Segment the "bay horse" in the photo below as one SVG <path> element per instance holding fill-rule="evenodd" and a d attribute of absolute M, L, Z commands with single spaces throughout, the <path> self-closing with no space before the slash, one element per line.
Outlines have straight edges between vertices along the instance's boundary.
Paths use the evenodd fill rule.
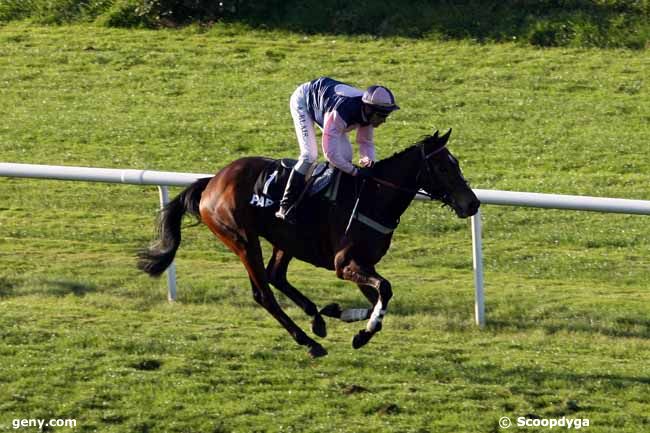
<path fill-rule="evenodd" d="M 138 267 L 152 276 L 160 276 L 172 262 L 181 241 L 181 223 L 184 213 L 194 215 L 240 258 L 249 275 L 254 300 L 267 310 L 289 333 L 299 345 L 307 346 L 310 357 L 319 357 L 328 354 L 324 347 L 305 333 L 282 309 L 271 290 L 271 284 L 296 303 L 312 319 L 312 332 L 320 337 L 326 337 L 326 325 L 322 315 L 350 322 L 368 319 L 367 326 L 354 336 L 352 344 L 355 349 L 362 347 L 380 330 L 392 295 L 391 283 L 375 271 L 375 266 L 389 249 L 393 232 L 399 220 L 419 191 L 447 205 L 461 218 L 466 218 L 478 212 L 480 202 L 462 175 L 458 161 L 446 147 L 452 129 L 444 135 L 426 136 L 416 144 L 375 164 L 372 169 L 372 176 L 366 179 L 341 173 L 337 198 L 334 204 L 318 197 L 305 197 L 299 205 L 297 225 L 292 225 L 273 217 L 277 206 L 262 208 L 252 206 L 249 201 L 258 176 L 272 160 L 260 157 L 245 157 L 230 163 L 212 177 L 197 180 L 166 205 L 160 212 L 158 225 L 159 239 L 148 248 L 139 253 Z M 356 283 L 370 304 L 370 308 L 342 310 L 338 304 L 330 304 L 319 310 L 315 304 L 287 281 L 288 264 L 294 258 L 337 272 L 336 277 Z M 260 243 L 260 235 L 274 246 L 269 263 L 265 268 Z"/>

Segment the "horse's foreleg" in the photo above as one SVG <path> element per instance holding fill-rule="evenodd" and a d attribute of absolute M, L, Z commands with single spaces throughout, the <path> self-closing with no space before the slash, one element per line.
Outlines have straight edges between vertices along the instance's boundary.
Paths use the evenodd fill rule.
<path fill-rule="evenodd" d="M 378 295 L 376 304 L 375 303 L 367 323 L 366 329 L 361 331 L 353 338 L 353 347 L 356 349 L 365 345 L 372 337 L 376 333 L 382 329 L 382 321 L 387 311 L 389 302 L 392 297 L 392 289 L 389 282 L 378 274 L 374 273 L 370 277 L 373 282 L 372 286 L 376 287 Z"/>
<path fill-rule="evenodd" d="M 322 339 L 327 335 L 326 325 L 316 305 L 288 282 L 286 277 L 289 263 L 292 258 L 289 254 L 275 247 L 266 269 L 266 273 L 269 283 L 286 295 L 304 311 L 308 316 L 313 317 L 312 324 L 312 331 Z"/>
<path fill-rule="evenodd" d="M 337 270 L 337 274 L 344 279 L 357 283 L 364 294 L 371 302 L 376 299 L 376 301 L 368 319 L 367 325 L 365 330 L 361 330 L 353 339 L 353 347 L 356 349 L 362 347 L 371 339 L 373 335 L 380 331 L 382 327 L 382 322 L 387 310 L 389 302 L 392 296 L 392 289 L 390 283 L 382 277 L 371 267 L 365 268 L 352 261 L 341 269 Z M 374 287 L 375 294 L 370 293 Z M 348 311 L 356 311 L 354 310 L 346 310 L 342 314 Z"/>

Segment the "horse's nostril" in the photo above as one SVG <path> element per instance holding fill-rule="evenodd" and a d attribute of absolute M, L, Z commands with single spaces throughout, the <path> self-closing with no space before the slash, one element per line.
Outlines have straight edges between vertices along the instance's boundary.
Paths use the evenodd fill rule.
<path fill-rule="evenodd" d="M 474 215 L 477 213 L 480 206 L 480 202 L 478 200 L 474 200 L 467 206 L 466 210 L 465 217 L 469 217 Z"/>

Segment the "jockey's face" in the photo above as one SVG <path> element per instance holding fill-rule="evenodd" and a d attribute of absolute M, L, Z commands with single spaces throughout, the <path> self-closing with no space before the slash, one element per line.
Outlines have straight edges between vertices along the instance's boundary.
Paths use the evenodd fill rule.
<path fill-rule="evenodd" d="M 378 127 L 385 122 L 388 117 L 391 113 L 388 111 L 376 110 L 371 107 L 367 106 L 365 108 L 368 121 L 374 128 Z"/>

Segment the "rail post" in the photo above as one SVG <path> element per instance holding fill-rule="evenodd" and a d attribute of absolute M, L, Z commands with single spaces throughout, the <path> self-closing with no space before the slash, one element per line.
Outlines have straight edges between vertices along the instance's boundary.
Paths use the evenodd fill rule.
<path fill-rule="evenodd" d="M 473 263 L 475 290 L 475 321 L 478 326 L 482 328 L 485 326 L 484 288 L 483 279 L 482 239 L 481 213 L 479 209 L 476 214 L 471 217 L 472 244 L 473 252 Z"/>
<path fill-rule="evenodd" d="M 168 302 L 174 302 L 177 296 L 176 289 L 176 269 L 175 262 L 172 262 L 170 266 L 166 270 L 167 275 L 168 295 Z M 169 191 L 167 186 L 162 185 L 158 185 L 159 194 L 160 200 L 160 205 L 161 211 L 165 206 L 169 201 Z"/>

